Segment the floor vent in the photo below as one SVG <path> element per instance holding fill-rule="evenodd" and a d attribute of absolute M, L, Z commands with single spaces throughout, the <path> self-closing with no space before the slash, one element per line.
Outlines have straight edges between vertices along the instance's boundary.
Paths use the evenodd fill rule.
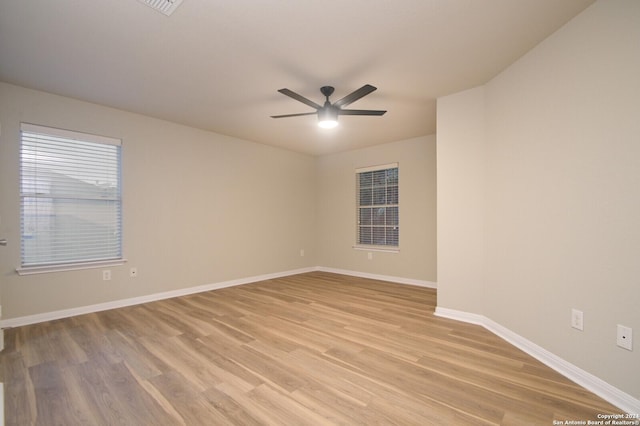
<path fill-rule="evenodd" d="M 181 4 L 183 0 L 138 0 L 147 5 L 155 10 L 160 12 L 169 17 L 177 8 Z"/>

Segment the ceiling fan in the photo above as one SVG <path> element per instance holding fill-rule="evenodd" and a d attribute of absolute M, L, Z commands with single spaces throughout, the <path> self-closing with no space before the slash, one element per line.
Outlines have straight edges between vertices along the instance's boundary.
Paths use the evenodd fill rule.
<path fill-rule="evenodd" d="M 277 91 L 307 105 L 315 109 L 315 112 L 290 114 L 271 116 L 273 118 L 281 118 L 312 115 L 317 114 L 319 127 L 330 128 L 337 126 L 337 121 L 338 115 L 380 116 L 386 113 L 386 110 L 366 110 L 344 109 L 341 108 L 352 103 L 378 89 L 371 85 L 367 84 L 332 104 L 329 100 L 334 91 L 334 87 L 330 86 L 324 86 L 320 88 L 321 93 L 325 96 L 326 100 L 322 106 L 286 88 Z"/>

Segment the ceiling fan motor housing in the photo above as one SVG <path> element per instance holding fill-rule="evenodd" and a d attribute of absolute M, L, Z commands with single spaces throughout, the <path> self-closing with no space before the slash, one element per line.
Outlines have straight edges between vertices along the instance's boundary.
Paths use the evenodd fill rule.
<path fill-rule="evenodd" d="M 318 110 L 318 117 L 319 121 L 337 121 L 338 113 L 338 112 L 337 108 L 330 105 L 325 105 L 324 109 Z"/>

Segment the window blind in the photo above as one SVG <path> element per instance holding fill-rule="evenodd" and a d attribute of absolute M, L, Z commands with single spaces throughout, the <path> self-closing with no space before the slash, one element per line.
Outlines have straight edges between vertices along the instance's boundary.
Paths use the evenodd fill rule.
<path fill-rule="evenodd" d="M 399 194 L 398 163 L 356 169 L 357 225 L 357 245 L 395 247 L 399 247 Z"/>
<path fill-rule="evenodd" d="M 21 127 L 20 168 L 21 225 L 21 267 L 69 264 L 87 262 L 122 259 L 121 141 L 117 139 L 23 123 Z"/>

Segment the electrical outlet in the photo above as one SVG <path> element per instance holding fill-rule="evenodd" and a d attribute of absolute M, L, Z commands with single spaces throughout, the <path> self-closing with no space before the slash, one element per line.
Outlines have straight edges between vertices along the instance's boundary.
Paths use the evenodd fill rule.
<path fill-rule="evenodd" d="M 575 309 L 572 309 L 571 314 L 571 326 L 576 329 L 582 331 L 583 331 L 583 312 L 579 310 Z"/>
<path fill-rule="evenodd" d="M 372 260 L 373 258 L 373 254 L 372 252 L 368 252 L 367 255 L 368 260 Z"/>
<path fill-rule="evenodd" d="M 109 270 L 103 270 L 102 272 L 102 276 L 104 281 L 108 281 L 111 280 L 111 271 Z"/>
<path fill-rule="evenodd" d="M 138 275 L 137 268 L 135 267 L 131 267 L 130 270 L 129 276 L 132 278 L 136 278 Z"/>
<path fill-rule="evenodd" d="M 305 256 L 305 251 L 306 250 L 302 249 L 300 251 L 300 256 L 303 257 Z"/>
<path fill-rule="evenodd" d="M 617 327 L 617 345 L 632 352 L 632 328 L 628 327 L 618 324 Z"/>

